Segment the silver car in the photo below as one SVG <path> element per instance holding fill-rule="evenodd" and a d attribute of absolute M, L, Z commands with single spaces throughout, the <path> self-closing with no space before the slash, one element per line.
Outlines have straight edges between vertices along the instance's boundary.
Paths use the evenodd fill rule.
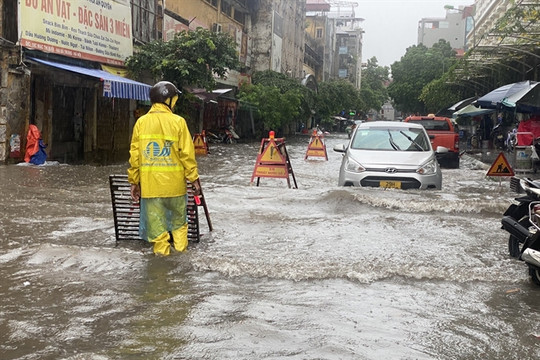
<path fill-rule="evenodd" d="M 442 173 L 425 130 L 420 124 L 386 121 L 378 121 L 374 122 L 365 122 L 357 126 L 347 147 L 338 144 L 333 150 L 344 154 L 340 170 L 338 185 L 343 186 L 364 186 L 407 189 L 442 189 Z M 445 152 L 446 148 L 438 147 L 437 152 Z"/>

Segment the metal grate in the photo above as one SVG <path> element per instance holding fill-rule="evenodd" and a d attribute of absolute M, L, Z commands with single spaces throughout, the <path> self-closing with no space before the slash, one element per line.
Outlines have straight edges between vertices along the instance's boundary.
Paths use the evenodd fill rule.
<path fill-rule="evenodd" d="M 139 236 L 139 223 L 140 209 L 138 203 L 133 203 L 131 199 L 130 188 L 126 175 L 113 174 L 109 176 L 109 180 L 115 228 L 116 241 L 129 240 L 142 240 Z M 187 185 L 188 193 L 187 214 L 188 226 L 188 240 L 194 242 L 200 242 L 200 230 L 198 214 L 198 206 L 203 206 L 209 228 L 212 232 L 212 227 L 205 201 L 203 194 L 199 197 L 201 201 L 200 205 L 196 204 L 190 184 Z"/>

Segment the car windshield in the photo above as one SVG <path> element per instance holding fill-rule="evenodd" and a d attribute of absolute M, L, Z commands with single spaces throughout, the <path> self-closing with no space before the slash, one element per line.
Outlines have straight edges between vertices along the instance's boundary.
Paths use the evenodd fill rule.
<path fill-rule="evenodd" d="M 368 150 L 410 151 L 431 151 L 429 140 L 422 129 L 414 128 L 365 128 L 357 131 L 351 142 L 351 149 Z"/>
<path fill-rule="evenodd" d="M 449 125 L 446 121 L 436 120 L 425 119 L 419 120 L 412 120 L 412 119 L 408 122 L 415 123 L 422 125 L 426 130 L 441 131 L 450 131 L 450 129 Z"/>

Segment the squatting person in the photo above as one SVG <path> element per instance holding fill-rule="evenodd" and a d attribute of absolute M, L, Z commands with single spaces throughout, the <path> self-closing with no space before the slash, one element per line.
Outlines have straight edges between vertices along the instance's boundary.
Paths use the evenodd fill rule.
<path fill-rule="evenodd" d="M 147 114 L 140 117 L 134 126 L 130 148 L 130 167 L 128 171 L 128 180 L 131 185 L 131 196 L 134 201 L 140 201 L 140 225 L 139 229 L 141 238 L 153 244 L 154 254 L 169 255 L 172 242 L 176 251 L 184 251 L 188 244 L 187 232 L 188 228 L 186 213 L 187 199 L 187 180 L 192 184 L 195 196 L 200 195 L 200 186 L 198 170 L 192 138 L 184 118 L 174 114 L 173 109 L 181 93 L 173 83 L 162 81 L 155 84 L 150 90 L 151 108 Z"/>

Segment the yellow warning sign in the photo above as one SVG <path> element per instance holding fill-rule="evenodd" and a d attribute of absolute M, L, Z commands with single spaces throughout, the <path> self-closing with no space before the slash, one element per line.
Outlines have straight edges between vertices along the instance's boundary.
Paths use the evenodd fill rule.
<path fill-rule="evenodd" d="M 311 149 L 324 149 L 324 145 L 318 136 L 312 141 L 310 148 Z"/>
<path fill-rule="evenodd" d="M 276 144 L 273 140 L 270 140 L 268 145 L 264 150 L 259 160 L 260 163 L 285 163 L 285 160 L 281 153 Z"/>
<path fill-rule="evenodd" d="M 309 142 L 308 148 L 305 155 L 305 160 L 310 156 L 319 157 L 323 157 L 327 160 L 328 160 L 325 143 L 324 142 L 321 135 L 320 137 L 315 130 Z"/>
<path fill-rule="evenodd" d="M 194 134 L 193 139 L 194 146 L 195 150 L 195 154 L 200 155 L 204 155 L 208 154 L 208 147 L 204 130 L 202 134 Z"/>
<path fill-rule="evenodd" d="M 306 153 L 306 157 L 312 156 L 319 157 L 326 157 L 327 155 L 325 149 L 318 150 L 311 148 L 309 149 L 308 149 Z"/>
<path fill-rule="evenodd" d="M 257 181 L 256 185 L 259 186 L 260 180 L 261 177 L 272 178 L 283 178 L 287 179 L 288 186 L 291 187 L 290 179 L 289 176 L 291 175 L 294 182 L 294 187 L 298 188 L 287 151 L 285 145 L 284 138 L 274 138 L 274 132 L 270 131 L 269 136 L 271 137 L 262 139 L 253 173 L 251 179 L 252 184 L 257 177 Z"/>
<path fill-rule="evenodd" d="M 256 167 L 254 175 L 257 177 L 269 177 L 284 178 L 288 178 L 289 175 L 287 171 L 287 168 L 279 165 L 260 165 Z"/>
<path fill-rule="evenodd" d="M 509 164 L 506 158 L 502 152 L 501 152 L 491 166 L 486 176 L 514 176 L 514 172 L 512 168 Z"/>
<path fill-rule="evenodd" d="M 204 147 L 205 145 L 203 140 L 201 136 L 199 135 L 195 137 L 194 146 L 197 147 Z"/>

